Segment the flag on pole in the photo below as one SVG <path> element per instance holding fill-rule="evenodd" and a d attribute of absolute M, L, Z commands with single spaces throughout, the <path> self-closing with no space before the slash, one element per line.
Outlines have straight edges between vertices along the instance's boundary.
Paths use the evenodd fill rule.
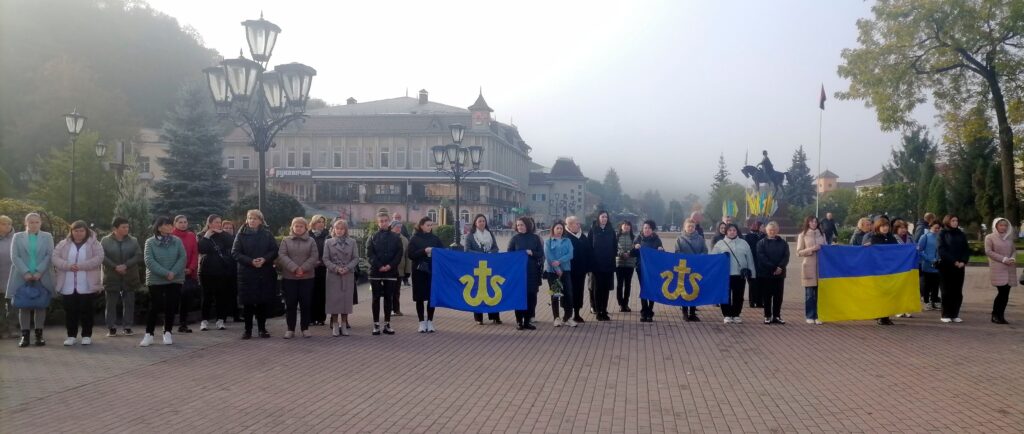
<path fill-rule="evenodd" d="M 826 94 L 822 83 L 821 89 L 819 102 L 819 106 L 821 110 L 824 110 L 825 108 Z"/>

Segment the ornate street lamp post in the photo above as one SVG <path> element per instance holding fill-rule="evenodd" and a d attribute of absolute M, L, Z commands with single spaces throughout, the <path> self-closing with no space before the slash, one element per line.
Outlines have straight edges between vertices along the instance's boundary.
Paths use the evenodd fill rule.
<path fill-rule="evenodd" d="M 466 127 L 460 124 L 451 124 L 450 129 L 453 142 L 445 146 L 435 146 L 431 148 L 437 171 L 447 174 L 454 182 L 455 188 L 455 230 L 454 241 L 451 248 L 460 251 L 464 250 L 461 244 L 461 229 L 460 196 L 461 184 L 465 178 L 479 170 L 483 151 L 482 146 L 473 146 L 463 147 L 462 143 Z"/>
<path fill-rule="evenodd" d="M 83 129 L 86 117 L 78 113 L 76 107 L 72 112 L 64 115 L 66 126 L 66 130 L 70 138 L 72 147 L 70 179 L 70 199 L 69 214 L 67 217 L 71 220 L 75 220 L 76 180 L 76 141 Z"/>
<path fill-rule="evenodd" d="M 266 153 L 273 145 L 273 141 L 279 131 L 294 121 L 304 119 L 312 79 L 316 74 L 316 70 L 303 64 L 293 63 L 275 66 L 274 71 L 265 71 L 281 28 L 263 19 L 262 14 L 259 20 L 248 20 L 243 22 L 252 60 L 245 58 L 241 51 L 238 58 L 223 60 L 219 66 L 204 69 L 213 101 L 220 116 L 230 118 L 250 136 L 251 144 L 258 155 L 258 209 L 264 210 L 266 196 Z"/>

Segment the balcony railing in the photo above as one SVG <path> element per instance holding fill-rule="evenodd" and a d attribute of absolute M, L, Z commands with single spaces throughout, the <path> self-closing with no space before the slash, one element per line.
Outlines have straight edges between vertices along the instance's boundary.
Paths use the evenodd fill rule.
<path fill-rule="evenodd" d="M 377 204 L 390 203 L 402 203 L 406 202 L 407 196 L 400 194 L 368 194 L 366 197 L 367 203 Z"/>

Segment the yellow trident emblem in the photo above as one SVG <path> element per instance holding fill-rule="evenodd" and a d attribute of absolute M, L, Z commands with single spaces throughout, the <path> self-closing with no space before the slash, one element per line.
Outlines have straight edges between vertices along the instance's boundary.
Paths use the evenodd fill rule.
<path fill-rule="evenodd" d="M 467 304 L 474 307 L 479 306 L 482 302 L 488 306 L 495 306 L 501 301 L 502 295 L 501 285 L 505 282 L 505 278 L 501 276 L 491 276 L 493 270 L 487 267 L 487 261 L 479 261 L 478 267 L 473 269 L 473 276 L 463 275 L 459 280 L 464 286 L 463 297 Z M 474 286 L 476 282 L 477 289 L 475 297 L 472 295 Z M 489 294 L 488 285 L 490 289 L 494 293 L 493 297 Z"/>
<path fill-rule="evenodd" d="M 670 271 L 663 271 L 660 275 L 663 279 L 662 292 L 665 297 L 670 300 L 674 300 L 681 297 L 686 301 L 693 301 L 698 297 L 700 289 L 699 284 L 703 277 L 698 273 L 692 273 L 692 269 L 686 266 L 686 260 L 680 260 L 678 265 Z M 689 282 L 693 292 L 688 292 L 684 284 L 688 277 Z M 675 277 L 676 283 L 674 290 L 670 290 L 669 285 Z"/>

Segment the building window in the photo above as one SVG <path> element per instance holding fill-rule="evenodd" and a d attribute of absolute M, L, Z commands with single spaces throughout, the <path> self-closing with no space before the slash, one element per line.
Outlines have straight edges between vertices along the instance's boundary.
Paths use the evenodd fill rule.
<path fill-rule="evenodd" d="M 250 168 L 250 157 L 248 156 L 242 156 L 241 159 L 241 169 L 245 170 Z"/>
<path fill-rule="evenodd" d="M 324 168 L 328 167 L 328 153 L 325 151 L 321 151 L 319 155 L 319 162 L 318 167 Z"/>
<path fill-rule="evenodd" d="M 411 149 L 411 153 L 410 157 L 411 163 L 411 167 L 415 169 L 423 167 L 423 147 L 420 145 L 413 145 Z"/>
<path fill-rule="evenodd" d="M 333 153 L 333 168 L 342 168 L 342 156 L 343 150 L 340 146 L 334 148 Z"/>
<path fill-rule="evenodd" d="M 464 223 L 469 223 L 470 219 L 470 214 L 468 210 L 463 209 L 460 213 L 461 218 L 459 219 Z"/>
<path fill-rule="evenodd" d="M 137 166 L 140 173 L 150 173 L 150 161 L 149 157 L 139 156 L 141 157 L 137 157 Z"/>
<path fill-rule="evenodd" d="M 294 149 L 289 149 L 286 154 L 286 167 L 290 168 L 294 168 L 296 165 L 296 153 Z"/>
<path fill-rule="evenodd" d="M 380 168 L 390 168 L 390 145 L 380 145 Z"/>
<path fill-rule="evenodd" d="M 311 168 L 311 150 L 308 148 L 303 148 L 301 156 L 302 166 L 300 167 L 307 168 Z"/>
<path fill-rule="evenodd" d="M 225 167 L 228 169 L 234 169 L 235 167 L 235 157 L 233 156 L 227 156 L 226 159 Z"/>
<path fill-rule="evenodd" d="M 396 168 L 405 169 L 406 167 L 406 159 L 407 145 L 402 144 L 396 146 L 395 165 Z"/>
<path fill-rule="evenodd" d="M 427 212 L 427 217 L 431 219 L 433 222 L 438 223 L 438 213 L 436 209 L 429 209 Z"/>
<path fill-rule="evenodd" d="M 365 154 L 365 168 L 375 168 L 375 159 L 377 158 L 376 151 L 376 145 L 367 145 L 364 150 Z"/>
<path fill-rule="evenodd" d="M 349 144 L 347 150 L 348 148 L 348 158 L 347 160 L 348 168 L 355 168 L 358 166 L 358 162 L 359 146 L 354 144 Z"/>
<path fill-rule="evenodd" d="M 541 194 L 541 200 L 542 202 L 546 202 L 547 201 L 546 194 Z"/>
<path fill-rule="evenodd" d="M 271 167 L 278 168 L 282 167 L 281 160 L 281 155 L 279 151 L 275 151 L 271 153 Z"/>

